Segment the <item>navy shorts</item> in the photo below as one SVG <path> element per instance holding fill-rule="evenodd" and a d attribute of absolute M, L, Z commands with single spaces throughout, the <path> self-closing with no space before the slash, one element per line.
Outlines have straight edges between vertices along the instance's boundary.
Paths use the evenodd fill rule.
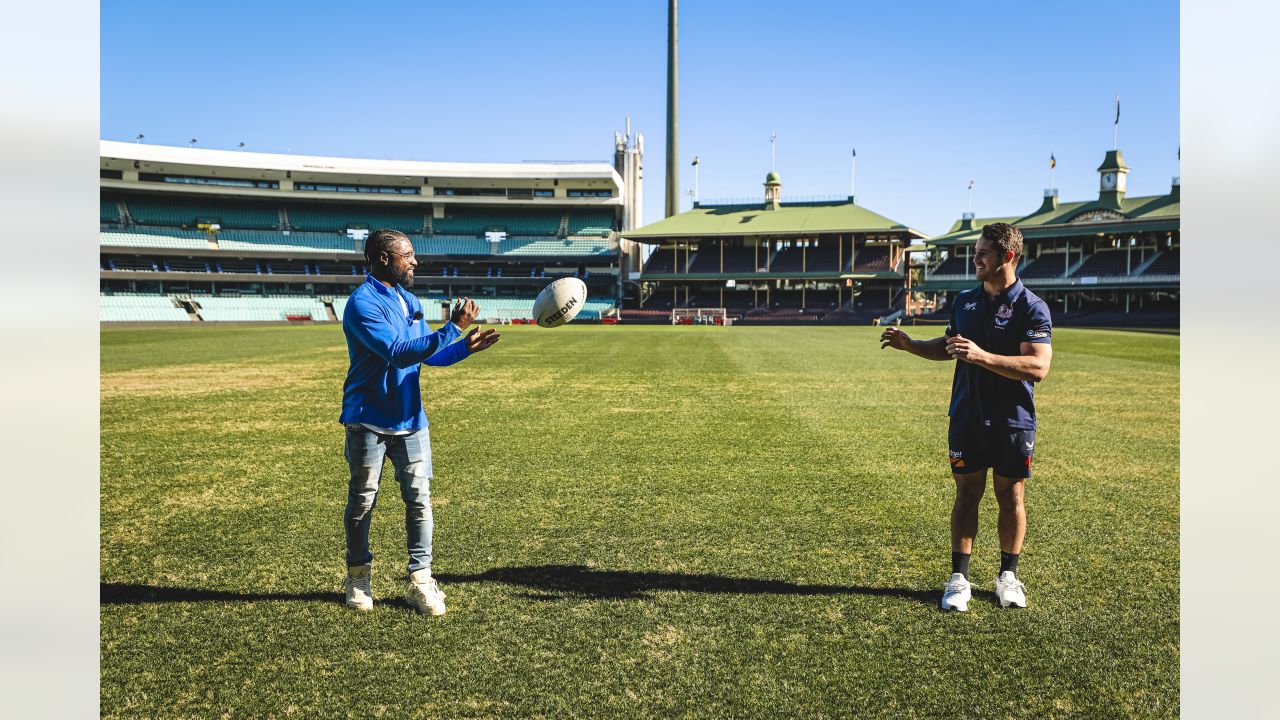
<path fill-rule="evenodd" d="M 952 472 L 958 474 L 964 474 L 992 469 L 996 474 L 1010 478 L 1030 478 L 1036 431 L 1032 430 L 1003 427 L 962 426 L 952 423 L 948 431 L 949 460 Z"/>

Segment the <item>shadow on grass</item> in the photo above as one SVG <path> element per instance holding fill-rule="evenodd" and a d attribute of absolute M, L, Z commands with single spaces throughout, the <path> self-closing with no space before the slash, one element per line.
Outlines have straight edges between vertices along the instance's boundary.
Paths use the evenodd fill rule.
<path fill-rule="evenodd" d="M 494 583 L 525 587 L 532 591 L 522 596 L 528 599 L 546 601 L 574 599 L 646 599 L 655 591 L 668 591 L 722 594 L 812 596 L 852 595 L 900 598 L 936 606 L 939 593 L 931 590 L 819 584 L 799 584 L 778 580 L 726 577 L 721 575 L 599 570 L 577 565 L 545 565 L 497 568 L 478 574 L 439 574 L 435 576 L 447 592 L 449 584 Z M 268 601 L 341 601 L 341 592 L 275 593 L 245 593 L 117 583 L 100 583 L 101 605 L 113 605 L 176 602 L 222 601 L 241 602 Z M 409 607 L 402 599 L 390 596 L 383 603 Z"/>
<path fill-rule="evenodd" d="M 579 565 L 545 565 L 535 566 L 497 568 L 478 574 L 441 574 L 436 576 L 442 585 L 489 582 L 522 586 L 538 592 L 526 594 L 529 599 L 556 600 L 575 598 L 608 599 L 626 599 L 647 598 L 653 591 L 672 591 L 706 593 L 812 596 L 851 595 L 897 597 L 936 605 L 938 592 L 909 589 L 819 584 L 799 584 L 776 580 L 730 577 L 708 574 L 598 570 Z"/>

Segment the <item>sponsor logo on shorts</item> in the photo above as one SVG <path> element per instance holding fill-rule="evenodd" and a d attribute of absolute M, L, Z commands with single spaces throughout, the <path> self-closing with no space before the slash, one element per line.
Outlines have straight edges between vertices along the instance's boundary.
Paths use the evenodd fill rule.
<path fill-rule="evenodd" d="M 962 451 L 952 450 L 949 453 L 949 461 L 953 468 L 959 469 L 963 469 L 965 465 Z"/>
<path fill-rule="evenodd" d="M 1025 442 L 1026 448 L 1031 451 L 1034 447 L 1034 442 Z"/>

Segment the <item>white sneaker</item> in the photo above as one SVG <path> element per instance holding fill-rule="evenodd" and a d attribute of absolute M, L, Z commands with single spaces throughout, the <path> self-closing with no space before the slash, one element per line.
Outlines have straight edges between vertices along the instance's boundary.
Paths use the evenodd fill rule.
<path fill-rule="evenodd" d="M 431 577 L 429 569 L 421 569 L 410 574 L 408 592 L 406 597 L 409 603 L 420 612 L 434 616 L 439 616 L 445 614 L 446 610 L 444 602 L 445 593 L 439 589 L 435 579 Z"/>
<path fill-rule="evenodd" d="M 344 583 L 345 603 L 347 607 L 363 611 L 372 610 L 373 600 L 371 590 L 371 565 L 365 564 L 357 566 L 350 566 Z"/>
<path fill-rule="evenodd" d="M 969 582 L 962 573 L 954 573 L 944 587 L 944 591 L 941 601 L 941 609 L 948 610 L 967 611 L 971 596 L 971 587 Z"/>
<path fill-rule="evenodd" d="M 1023 608 L 1027 607 L 1024 584 L 1016 579 L 1015 574 L 1011 571 L 1003 571 L 995 581 L 995 592 L 1000 602 L 1001 606 L 1006 608 L 1012 606 Z"/>

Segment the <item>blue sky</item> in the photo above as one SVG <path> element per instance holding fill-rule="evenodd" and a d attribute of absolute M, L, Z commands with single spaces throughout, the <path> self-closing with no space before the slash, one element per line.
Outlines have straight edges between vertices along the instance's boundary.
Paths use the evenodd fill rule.
<path fill-rule="evenodd" d="M 1056 183 L 1063 201 L 1096 197 L 1098 165 L 1111 146 L 1115 95 L 1122 97 L 1119 146 L 1130 166 L 1129 195 L 1164 194 L 1178 171 L 1179 121 L 1178 5 L 1171 2 L 780 2 L 689 2 L 680 5 L 680 145 L 682 190 L 693 187 L 692 156 L 700 156 L 700 197 L 759 197 L 770 162 L 769 135 L 777 131 L 777 168 L 783 179 L 783 197 L 849 194 L 851 149 L 857 149 L 857 196 L 861 205 L 930 234 L 944 233 L 965 208 L 967 181 L 974 179 L 973 210 L 979 215 L 1020 215 L 1037 207 L 1048 184 L 1048 155 L 1057 156 Z M 104 2 L 101 6 L 101 137 L 181 146 L 194 136 L 202 147 L 308 154 L 440 161 L 607 160 L 627 115 L 645 138 L 645 219 L 650 222 L 663 217 L 666 1 L 456 2 Z"/>

